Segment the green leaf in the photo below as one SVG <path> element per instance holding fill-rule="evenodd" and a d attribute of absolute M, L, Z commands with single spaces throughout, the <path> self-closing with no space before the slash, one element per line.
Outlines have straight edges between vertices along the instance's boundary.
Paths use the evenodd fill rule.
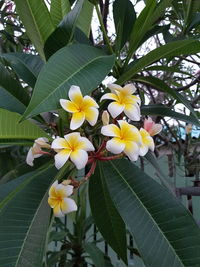
<path fill-rule="evenodd" d="M 83 6 L 84 0 L 78 0 L 75 5 L 73 9 L 66 15 L 55 30 L 49 37 L 46 42 L 44 48 L 46 58 L 48 58 L 54 54 L 58 50 L 67 45 L 71 40 L 73 36 L 74 32 L 77 22 L 79 16 Z"/>
<path fill-rule="evenodd" d="M 156 104 L 154 105 L 150 105 L 142 106 L 141 109 L 141 113 L 144 115 L 152 115 L 165 116 L 169 117 L 189 123 L 199 126 L 200 126 L 200 124 L 197 118 L 192 115 L 188 116 L 184 114 L 177 112 L 173 111 L 172 109 L 165 106 L 165 105 L 160 104 Z"/>
<path fill-rule="evenodd" d="M 165 267 L 173 266 L 180 267 L 187 267 L 198 266 L 200 259 L 199 253 L 200 247 L 200 229 L 187 209 L 167 190 L 151 178 L 128 160 L 124 159 L 107 162 L 101 165 L 101 169 L 105 176 L 111 196 L 120 214 L 127 225 L 136 242 L 138 249 L 144 261 L 145 266 L 150 267 L 160 266 Z"/>
<path fill-rule="evenodd" d="M 132 3 L 128 0 L 115 0 L 113 4 L 113 14 L 115 26 L 115 28 L 117 35 L 116 42 L 116 46 L 115 50 L 118 51 L 121 49 L 129 38 L 132 28 L 136 18 L 136 15 L 134 7 Z"/>
<path fill-rule="evenodd" d="M 114 64 L 114 56 L 107 56 L 102 50 L 86 45 L 77 44 L 73 45 L 70 45 L 61 49 L 54 55 L 49 60 L 40 73 L 37 81 L 31 101 L 25 113 L 23 118 L 27 118 L 39 113 L 59 108 L 59 99 L 68 97 L 67 93 L 71 85 L 79 85 L 84 95 L 85 94 L 89 94 L 94 88 L 96 88 L 108 73 Z"/>
<path fill-rule="evenodd" d="M 30 86 L 33 88 L 35 84 L 39 73 L 44 64 L 44 63 L 39 56 L 35 55 L 20 53 L 8 53 L 6 54 L 2 54 L 1 57 L 5 59 L 8 63 L 11 66 L 18 76 L 20 78 Z"/>
<path fill-rule="evenodd" d="M 79 16 L 77 20 L 76 26 L 88 37 L 89 37 L 91 26 L 92 17 L 94 8 L 94 5 L 92 4 L 88 1 L 84 1 L 82 8 L 82 9 Z"/>
<path fill-rule="evenodd" d="M 95 171 L 95 175 L 91 177 L 89 185 L 89 195 L 91 211 L 96 225 L 104 238 L 113 249 L 123 261 L 127 264 L 127 255 L 126 236 L 126 232 L 125 225 L 114 205 L 108 191 L 105 179 L 106 179 L 99 165 L 98 164 Z"/>
<path fill-rule="evenodd" d="M 33 140 L 39 137 L 49 137 L 45 132 L 36 125 L 30 121 L 25 121 L 21 123 L 18 121 L 22 118 L 19 114 L 2 109 L 0 109 L 0 142 L 2 138 L 3 139 L 18 139 Z"/>
<path fill-rule="evenodd" d="M 193 108 L 188 100 L 178 92 L 177 92 L 175 88 L 174 89 L 170 87 L 163 81 L 158 78 L 151 76 L 146 76 L 148 77 L 142 76 L 137 76 L 137 77 L 133 79 L 135 80 L 145 84 L 149 85 L 155 89 L 156 89 L 159 91 L 166 93 L 170 95 L 179 102 L 185 105 L 191 112 L 195 117 L 196 115 L 196 114 Z"/>
<path fill-rule="evenodd" d="M 194 54 L 200 52 L 200 42 L 196 40 L 183 40 L 179 41 L 175 41 L 162 46 L 153 50 L 146 55 L 144 56 L 140 59 L 131 67 L 132 64 L 130 64 L 129 69 L 124 73 L 122 75 L 118 80 L 117 82 L 118 84 L 122 84 L 127 81 L 131 79 L 134 75 L 141 71 L 145 67 L 161 59 L 162 58 L 167 58 L 181 55 Z"/>
<path fill-rule="evenodd" d="M 70 1 L 68 0 L 52 0 L 51 3 L 50 10 L 50 14 L 54 25 L 57 26 L 64 17 L 71 9 Z"/>
<path fill-rule="evenodd" d="M 47 194 L 45 194 L 49 186 L 52 182 L 57 171 L 54 167 L 51 166 L 42 171 L 27 174 L 22 178 L 23 177 L 18 178 L 18 184 L 16 181 L 12 181 L 12 191 L 8 190 L 8 184 L 6 184 L 1 187 L 0 196 L 7 191 L 7 195 L 0 203 L 0 259 L 0 266 L 4 267 L 9 266 L 21 267 L 22 266 L 41 266 L 42 264 L 46 241 L 46 234 L 48 229 L 50 216 L 50 208 L 47 203 Z"/>
<path fill-rule="evenodd" d="M 155 65 L 145 68 L 146 71 L 154 70 L 159 71 L 163 71 L 177 73 L 186 74 L 184 75 L 192 76 L 191 74 L 185 71 L 182 71 L 179 67 L 173 66 L 158 65 Z"/>
<path fill-rule="evenodd" d="M 13 78 L 9 72 L 4 66 L 0 64 L 0 107 L 21 113 L 23 113 L 25 109 L 29 102 L 29 97 L 25 90 L 20 84 L 18 81 Z"/>
<path fill-rule="evenodd" d="M 113 266 L 108 257 L 106 257 L 102 251 L 93 243 L 90 242 L 85 244 L 84 247 L 87 253 L 88 253 L 92 260 L 95 265 L 95 267 L 113 267 Z"/>
<path fill-rule="evenodd" d="M 44 59 L 44 54 L 43 50 L 44 44 L 47 39 L 54 29 L 54 26 L 50 16 L 50 14 L 43 0 L 22 0 L 24 1 L 19 0 L 15 0 L 17 11 L 21 19 L 26 30 L 27 34 L 32 42 L 36 48 L 41 57 Z"/>

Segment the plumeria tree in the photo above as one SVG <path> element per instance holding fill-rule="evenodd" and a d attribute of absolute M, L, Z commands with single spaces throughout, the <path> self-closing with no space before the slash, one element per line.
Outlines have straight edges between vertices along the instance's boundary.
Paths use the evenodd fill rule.
<path fill-rule="evenodd" d="M 0 144 L 2 149 L 17 149 L 18 160 L 14 166 L 14 171 L 3 173 L 0 183 L 0 266 L 52 266 L 57 263 L 61 266 L 85 266 L 93 261 L 96 266 L 113 266 L 111 262 L 94 243 L 85 238 L 89 227 L 94 223 L 105 240 L 127 267 L 127 231 L 133 236 L 136 246 L 130 248 L 135 255 L 139 256 L 147 267 L 200 266 L 200 230 L 192 215 L 177 197 L 177 192 L 165 175 L 157 162 L 158 146 L 170 142 L 169 133 L 179 146 L 179 154 L 183 148 L 174 130 L 166 120 L 177 121 L 177 125 L 186 126 L 188 142 L 191 124 L 199 128 L 198 99 L 199 72 L 192 74 L 192 70 L 183 68 L 183 61 L 195 63 L 200 51 L 199 32 L 199 1 L 148 0 L 142 1 L 117 0 L 113 1 L 83 0 L 72 1 L 54 0 L 49 1 L 37 0 L 17 0 L 1 3 L 3 26 L 11 23 L 15 52 L 10 53 L 9 40 L 4 37 L 2 46 L 0 88 Z M 145 159 L 156 169 L 158 175 L 152 178 L 137 165 Z M 61 250 L 55 254 L 48 252 L 48 243 L 52 240 L 62 240 Z M 73 220 L 74 232 L 69 232 L 63 222 L 69 217 Z M 114 19 L 114 28 L 111 36 L 108 27 L 110 14 Z M 100 27 L 100 35 L 95 39 L 93 19 Z M 88 200 L 92 216 L 86 217 L 86 208 Z M 26 44 L 18 40 L 27 35 Z M 57 234 L 52 230 L 56 227 L 60 230 Z M 179 112 L 177 107 L 181 107 L 183 112 Z M 187 150 L 184 159 L 188 159 Z M 198 162 L 198 155 L 193 157 Z"/>

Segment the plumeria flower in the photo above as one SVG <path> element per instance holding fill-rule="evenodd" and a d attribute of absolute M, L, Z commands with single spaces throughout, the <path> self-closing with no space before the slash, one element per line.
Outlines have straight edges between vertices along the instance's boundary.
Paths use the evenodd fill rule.
<path fill-rule="evenodd" d="M 110 116 L 108 112 L 107 111 L 103 111 L 102 115 L 102 119 L 103 125 L 108 125 L 109 124 Z"/>
<path fill-rule="evenodd" d="M 52 185 L 50 188 L 48 202 L 51 208 L 53 208 L 53 212 L 56 217 L 62 217 L 66 214 L 77 210 L 77 206 L 74 200 L 68 197 L 72 195 L 73 191 L 73 186 L 65 183 L 58 184 L 58 183 L 57 179 Z"/>
<path fill-rule="evenodd" d="M 33 166 L 33 162 L 35 158 L 41 157 L 43 154 L 41 149 L 44 148 L 50 149 L 52 147 L 47 143 L 48 141 L 48 139 L 44 137 L 39 137 L 41 138 L 36 139 L 33 146 L 29 149 L 26 159 L 26 163 L 31 166 Z"/>
<path fill-rule="evenodd" d="M 114 154 L 118 154 L 122 152 L 124 152 L 128 157 L 131 161 L 136 161 L 138 158 L 139 152 L 139 148 L 141 144 L 141 136 L 137 128 L 134 126 L 122 120 L 118 120 L 119 127 L 114 124 L 110 124 L 102 127 L 101 132 L 103 135 L 113 137 L 113 138 L 106 143 L 106 149 Z"/>
<path fill-rule="evenodd" d="M 123 112 L 124 112 L 127 117 L 131 120 L 135 121 L 139 121 L 140 119 L 140 106 L 141 102 L 139 97 L 133 95 L 133 94 L 136 90 L 135 86 L 132 84 L 128 84 L 123 87 L 120 86 L 116 84 L 109 84 L 108 87 L 111 91 L 111 93 L 106 93 L 106 94 L 102 96 L 101 101 L 106 99 L 110 100 L 114 100 L 114 102 L 110 103 L 108 106 L 108 110 L 113 118 L 117 118 L 116 117 Z"/>
<path fill-rule="evenodd" d="M 75 165 L 77 169 L 81 169 L 84 168 L 87 163 L 88 159 L 88 155 L 86 151 L 95 151 L 94 147 L 90 141 L 86 138 L 85 137 L 81 137 L 79 132 L 75 132 L 66 135 L 62 138 L 58 137 L 53 141 L 51 146 L 57 153 L 55 156 L 55 165 L 57 169 L 59 169 L 66 163 L 69 158 Z"/>
<path fill-rule="evenodd" d="M 149 136 L 153 136 L 159 133 L 159 131 L 160 133 L 162 129 L 162 125 L 161 124 L 157 124 L 151 119 L 153 118 L 148 117 L 148 119 L 145 119 L 144 124 L 144 129 L 151 135 Z"/>
<path fill-rule="evenodd" d="M 99 112 L 97 108 L 99 107 L 95 100 L 89 96 L 85 96 L 83 97 L 79 87 L 77 86 L 72 85 L 70 88 L 69 93 L 69 98 L 71 101 L 63 99 L 60 99 L 60 103 L 63 109 L 73 114 L 72 117 L 70 125 L 70 130 L 74 130 L 78 128 L 82 125 L 85 120 L 88 121 L 91 126 L 95 125 L 97 121 Z"/>
<path fill-rule="evenodd" d="M 142 140 L 142 144 L 140 148 L 140 153 L 139 151 L 140 156 L 144 156 L 148 151 L 149 150 L 154 151 L 155 147 L 154 141 L 152 137 L 150 136 L 153 136 L 157 134 L 162 130 L 162 125 L 160 124 L 156 124 L 149 116 L 148 119 L 145 119 L 144 124 L 144 128 L 141 128 L 140 131 L 141 136 Z"/>

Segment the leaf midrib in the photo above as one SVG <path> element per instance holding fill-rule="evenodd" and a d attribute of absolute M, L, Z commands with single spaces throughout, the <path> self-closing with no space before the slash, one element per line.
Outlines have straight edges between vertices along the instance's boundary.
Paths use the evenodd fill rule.
<path fill-rule="evenodd" d="M 163 234 L 162 230 L 152 216 L 148 210 L 141 201 L 140 199 L 134 191 L 129 184 L 124 178 L 112 162 L 110 162 L 110 163 L 122 179 L 133 194 L 139 202 L 141 205 L 145 210 L 149 216 L 150 218 L 154 223 L 157 228 L 158 229 L 159 229 L 161 234 L 167 242 L 168 246 L 172 249 L 173 252 L 174 250 L 176 257 L 177 255 L 177 258 L 182 266 L 184 267 L 186 265 L 183 265 L 182 261 L 179 256 L 176 252 L 176 251 L 171 245 L 167 238 Z"/>

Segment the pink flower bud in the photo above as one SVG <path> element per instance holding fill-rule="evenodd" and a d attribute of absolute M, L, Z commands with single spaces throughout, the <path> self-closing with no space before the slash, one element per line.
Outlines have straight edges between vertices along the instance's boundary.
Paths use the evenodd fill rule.
<path fill-rule="evenodd" d="M 153 118 L 148 117 L 148 119 L 145 119 L 144 124 L 144 129 L 151 135 L 149 136 L 153 136 L 159 133 L 162 129 L 162 125 L 160 124 L 155 124 L 155 122 L 151 119 Z"/>

